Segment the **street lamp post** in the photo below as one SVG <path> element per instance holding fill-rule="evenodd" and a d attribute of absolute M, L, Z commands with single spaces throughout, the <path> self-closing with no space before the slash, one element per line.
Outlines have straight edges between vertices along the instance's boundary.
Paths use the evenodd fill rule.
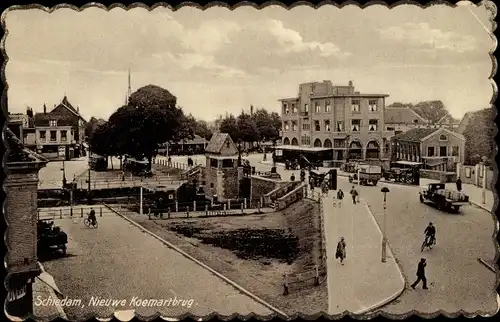
<path fill-rule="evenodd" d="M 381 260 L 384 264 L 386 261 L 386 256 L 387 240 L 387 236 L 386 231 L 387 233 L 387 219 L 386 202 L 386 198 L 387 194 L 390 190 L 386 187 L 385 186 L 380 190 L 383 194 L 384 198 L 383 203 L 383 212 L 384 210 L 383 219 L 383 229 L 382 250 L 382 256 Z"/>
<path fill-rule="evenodd" d="M 481 168 L 482 174 L 482 204 L 485 205 L 486 203 L 486 169 L 485 164 L 486 158 L 484 155 L 482 158 L 482 170 Z"/>
<path fill-rule="evenodd" d="M 63 177 L 62 181 L 63 185 L 63 189 L 67 184 L 67 181 L 65 171 L 65 162 L 63 159 L 63 166 L 61 170 L 62 172 L 63 170 Z"/>

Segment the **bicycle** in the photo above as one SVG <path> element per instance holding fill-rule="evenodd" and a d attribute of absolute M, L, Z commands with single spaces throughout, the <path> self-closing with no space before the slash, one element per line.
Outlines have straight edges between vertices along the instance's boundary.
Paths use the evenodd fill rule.
<path fill-rule="evenodd" d="M 426 246 L 427 247 L 430 249 L 432 249 L 432 246 L 436 244 L 435 237 L 434 239 L 433 237 L 431 241 L 429 241 L 430 236 L 426 236 L 422 244 L 421 248 L 421 252 L 423 252 Z"/>
<path fill-rule="evenodd" d="M 88 219 L 90 218 L 86 218 L 84 221 L 84 225 L 88 228 L 97 228 L 98 226 L 98 224 L 96 220 L 93 224 L 92 221 Z"/>

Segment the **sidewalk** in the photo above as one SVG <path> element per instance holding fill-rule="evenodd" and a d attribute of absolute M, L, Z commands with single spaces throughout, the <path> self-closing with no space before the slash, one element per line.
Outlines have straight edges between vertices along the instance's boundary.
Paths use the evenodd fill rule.
<path fill-rule="evenodd" d="M 44 280 L 41 279 L 42 276 L 35 278 L 35 281 L 33 285 L 33 314 L 34 318 L 38 321 L 50 321 L 58 317 L 67 320 L 67 317 L 61 305 L 56 304 L 48 305 L 39 305 L 40 301 L 45 301 L 49 299 L 56 301 L 59 299 L 56 293 L 52 287 L 47 284 L 45 280 L 53 280 L 52 276 L 46 272 L 41 264 L 42 271 L 42 275 L 49 276 L 44 278 Z M 57 288 L 54 282 L 54 287 Z"/>
<path fill-rule="evenodd" d="M 374 218 L 363 200 L 359 204 L 353 205 L 349 195 L 344 199 L 342 208 L 333 207 L 333 196 L 337 191 L 330 191 L 328 197 L 323 198 L 323 202 L 327 255 L 329 307 L 328 315 L 340 314 L 346 311 L 355 314 L 361 314 L 375 309 L 397 298 L 405 288 L 405 280 L 389 248 L 387 252 L 387 263 L 381 263 L 381 250 L 382 234 Z M 335 257 L 336 246 L 341 237 L 345 237 L 346 245 L 346 257 L 343 267 Z"/>

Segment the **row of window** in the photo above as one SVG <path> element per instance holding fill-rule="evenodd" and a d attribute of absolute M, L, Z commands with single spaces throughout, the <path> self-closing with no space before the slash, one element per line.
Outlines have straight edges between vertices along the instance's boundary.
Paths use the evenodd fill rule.
<path fill-rule="evenodd" d="M 55 142 L 53 141 L 57 141 L 57 131 L 51 130 L 53 131 L 49 131 L 50 133 L 50 141 Z M 67 141 L 67 130 L 61 130 L 60 132 L 61 136 L 60 137 L 60 141 Z M 47 131 L 40 131 L 40 140 L 42 141 L 46 141 Z"/>
<path fill-rule="evenodd" d="M 292 122 L 284 121 L 284 131 L 297 131 L 297 121 L 290 121 Z M 357 119 L 353 119 L 351 122 L 351 132 L 359 132 L 361 127 L 361 120 Z M 378 131 L 378 120 L 374 119 L 369 121 L 368 126 L 369 131 Z M 337 121 L 335 125 L 336 125 L 334 131 L 337 132 L 345 132 L 344 125 L 344 121 Z M 324 120 L 323 125 L 323 129 L 328 132 L 332 130 L 332 125 L 330 120 Z M 318 120 L 314 120 L 314 130 L 317 132 L 321 131 L 321 122 Z M 306 131 L 310 131 L 310 124 L 305 122 L 302 126 L 302 130 Z"/>
<path fill-rule="evenodd" d="M 315 112 L 320 114 L 323 110 L 326 113 L 331 112 L 332 110 L 331 104 L 329 100 L 326 100 L 324 107 L 318 102 L 315 103 Z M 361 100 L 351 100 L 351 111 L 354 113 L 361 113 Z M 283 106 L 284 110 L 284 114 L 297 113 L 298 111 L 295 103 L 291 103 L 291 107 L 289 107 L 288 103 L 284 103 Z M 369 100 L 368 105 L 368 109 L 370 112 L 374 112 L 378 111 L 377 100 Z M 307 113 L 309 112 L 309 108 L 308 104 L 304 104 L 304 112 Z"/>
<path fill-rule="evenodd" d="M 435 147 L 428 147 L 427 150 L 427 156 L 430 157 L 438 156 L 443 157 L 447 157 L 448 155 L 448 147 L 446 146 L 442 146 L 440 147 L 439 148 L 439 155 L 437 155 L 437 150 L 436 152 Z M 459 147 L 457 146 L 452 146 L 452 149 L 451 156 L 459 156 Z"/>

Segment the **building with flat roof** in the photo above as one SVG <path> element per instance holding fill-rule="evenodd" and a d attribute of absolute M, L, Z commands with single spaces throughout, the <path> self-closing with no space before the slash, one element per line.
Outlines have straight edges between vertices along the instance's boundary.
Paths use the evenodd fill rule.
<path fill-rule="evenodd" d="M 296 97 L 280 99 L 281 105 L 282 127 L 283 131 L 282 140 L 283 145 L 288 145 L 304 147 L 320 147 L 333 149 L 333 161 L 345 161 L 351 159 L 380 159 L 389 157 L 389 138 L 394 132 L 385 130 L 385 99 L 390 95 L 384 94 L 363 94 L 356 91 L 351 80 L 347 86 L 334 86 L 331 81 L 326 80 L 322 82 L 303 83 L 299 85 L 299 92 Z"/>

